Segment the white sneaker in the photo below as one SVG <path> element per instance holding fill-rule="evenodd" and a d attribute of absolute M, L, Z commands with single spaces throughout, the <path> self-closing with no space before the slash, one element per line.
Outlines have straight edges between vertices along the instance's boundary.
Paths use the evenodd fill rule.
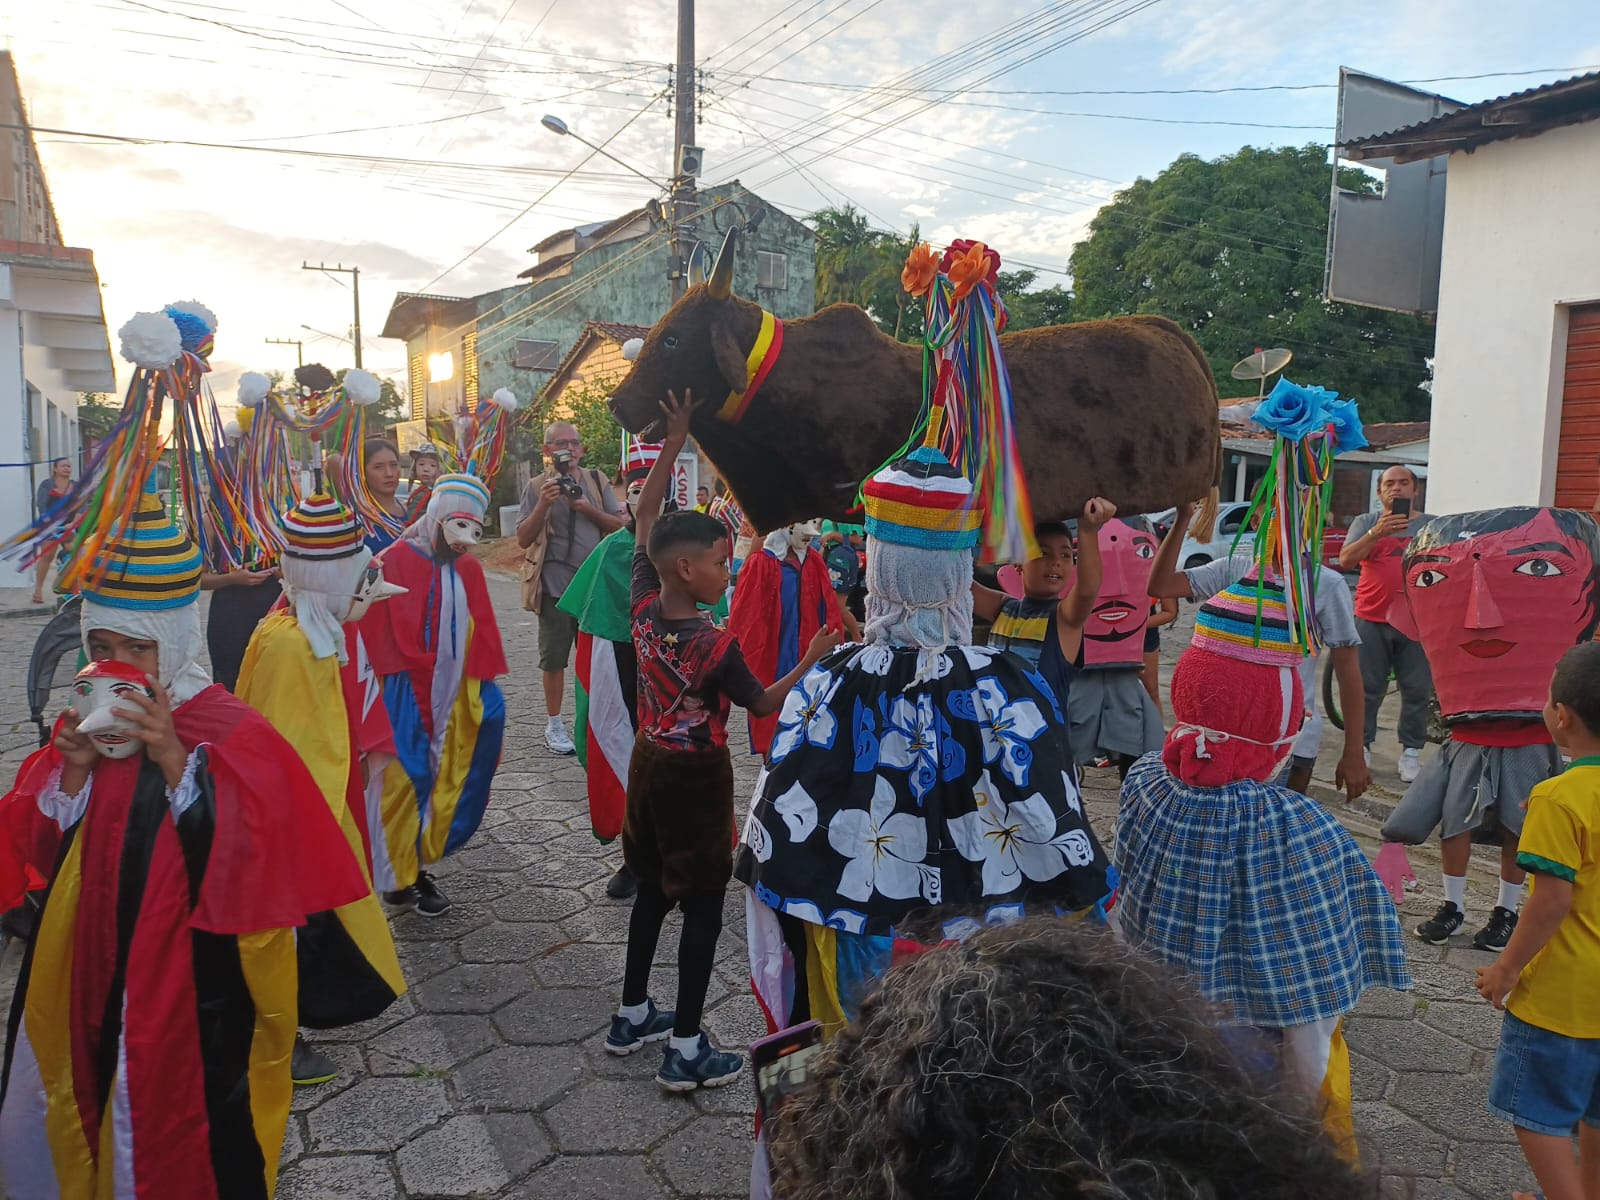
<path fill-rule="evenodd" d="M 576 747 L 564 724 L 560 718 L 552 718 L 548 721 L 545 737 L 547 746 L 554 753 L 560 755 L 575 755 Z"/>
<path fill-rule="evenodd" d="M 1413 748 L 1406 748 L 1400 757 L 1398 767 L 1398 773 L 1401 781 L 1409 784 L 1416 779 L 1420 771 L 1420 751 Z"/>

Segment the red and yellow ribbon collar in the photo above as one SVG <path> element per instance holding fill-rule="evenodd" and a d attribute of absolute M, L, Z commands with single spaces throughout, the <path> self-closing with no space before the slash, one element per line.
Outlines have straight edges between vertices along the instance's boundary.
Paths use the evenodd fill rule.
<path fill-rule="evenodd" d="M 764 309 L 757 338 L 747 357 L 746 370 L 746 383 L 743 389 L 730 391 L 727 398 L 716 414 L 717 419 L 736 424 L 744 417 L 752 400 L 774 367 L 781 351 L 783 339 L 783 322 Z"/>

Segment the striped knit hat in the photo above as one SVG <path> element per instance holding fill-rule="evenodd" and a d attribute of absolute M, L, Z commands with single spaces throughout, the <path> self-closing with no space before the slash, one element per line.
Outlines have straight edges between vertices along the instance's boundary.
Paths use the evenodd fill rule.
<path fill-rule="evenodd" d="M 1303 659 L 1304 651 L 1291 637 L 1283 585 L 1251 574 L 1231 585 L 1207 601 L 1198 611 L 1191 645 L 1239 660 L 1277 667 L 1294 666 Z"/>
<path fill-rule="evenodd" d="M 624 478 L 626 483 L 630 484 L 644 480 L 660 455 L 662 443 L 644 442 L 625 434 Z"/>
<path fill-rule="evenodd" d="M 972 550 L 980 541 L 982 512 L 974 502 L 973 483 L 954 468 L 941 451 L 926 444 L 876 473 L 862 488 L 868 536 L 879 541 L 933 550 Z"/>
<path fill-rule="evenodd" d="M 106 573 L 94 588 L 84 588 L 86 597 L 106 607 L 136 610 L 158 611 L 179 608 L 197 601 L 202 567 L 200 554 L 191 537 L 174 523 L 154 489 L 153 479 L 142 494 L 137 508 L 120 538 L 105 549 L 99 560 Z"/>
<path fill-rule="evenodd" d="M 306 560 L 328 560 L 344 558 L 356 554 L 364 545 L 362 530 L 355 514 L 330 495 L 319 493 L 302 501 L 284 513 L 279 521 L 284 537 L 284 555 Z"/>
<path fill-rule="evenodd" d="M 485 519 L 490 505 L 489 493 L 483 482 L 473 475 L 453 473 L 442 475 L 435 481 L 427 510 L 442 520 L 454 515 L 471 515 L 481 522 Z"/>

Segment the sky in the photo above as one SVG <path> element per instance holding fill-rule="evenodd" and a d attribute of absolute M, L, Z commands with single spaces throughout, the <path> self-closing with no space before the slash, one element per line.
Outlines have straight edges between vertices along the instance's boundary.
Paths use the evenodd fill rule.
<path fill-rule="evenodd" d="M 95 251 L 111 333 L 137 311 L 197 298 L 219 314 L 214 385 L 225 408 L 239 371 L 294 367 L 296 349 L 266 339 L 303 339 L 306 360 L 351 365 L 349 278 L 302 269 L 303 262 L 359 265 L 365 366 L 404 384 L 404 344 L 377 336 L 397 290 L 464 296 L 513 285 L 538 240 L 559 229 L 615 216 L 647 200 L 670 171 L 672 128 L 665 96 L 675 49 L 675 4 L 654 0 L 0 0 L 0 36 L 15 58 L 65 242 Z M 1097 209 L 1136 178 L 1153 176 L 1183 152 L 1212 158 L 1243 147 L 1331 142 L 1341 64 L 1473 103 L 1600 66 L 1600 7 L 1589 0 L 1109 0 L 961 0 L 699 0 L 695 17 L 705 183 L 738 180 L 795 216 L 851 202 L 877 227 L 904 232 L 915 222 L 936 245 L 959 235 L 987 240 L 1012 265 L 1038 269 L 1041 284 L 1066 283 L 1071 250 Z M 547 112 L 622 161 L 620 166 L 539 125 Z"/>

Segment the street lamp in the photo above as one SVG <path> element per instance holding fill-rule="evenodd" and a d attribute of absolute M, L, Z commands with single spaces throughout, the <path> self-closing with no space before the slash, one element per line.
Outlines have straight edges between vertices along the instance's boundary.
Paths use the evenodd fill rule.
<path fill-rule="evenodd" d="M 319 336 L 353 345 L 352 339 L 346 336 L 338 335 L 314 328 L 308 325 L 302 324 L 300 327 L 304 330 L 318 335 Z"/>
<path fill-rule="evenodd" d="M 541 125 L 551 132 L 561 136 L 569 136 L 595 152 L 649 183 L 655 188 L 659 189 L 663 186 L 661 181 L 650 177 L 596 144 L 571 131 L 567 124 L 561 118 L 546 113 L 541 119 Z"/>

